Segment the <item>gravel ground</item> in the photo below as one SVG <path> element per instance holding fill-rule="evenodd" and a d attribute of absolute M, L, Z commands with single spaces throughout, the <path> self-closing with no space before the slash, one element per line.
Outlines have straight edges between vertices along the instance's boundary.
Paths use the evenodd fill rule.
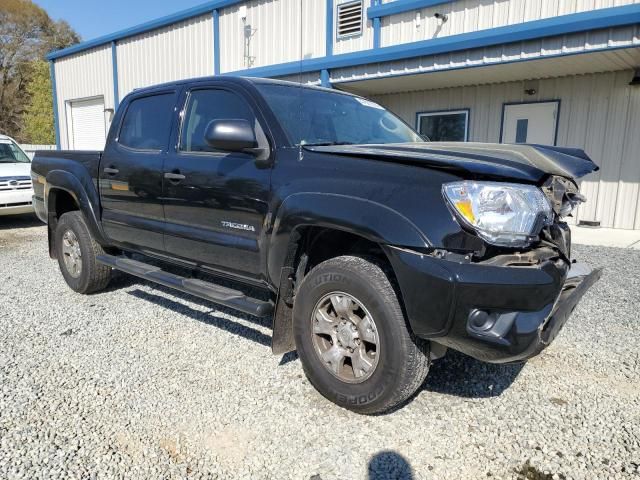
<path fill-rule="evenodd" d="M 434 365 L 418 397 L 392 414 L 374 417 L 357 416 L 324 400 L 307 382 L 295 354 L 277 358 L 270 354 L 270 320 L 258 320 L 124 276 L 117 277 L 107 292 L 80 297 L 67 288 L 55 264 L 46 254 L 46 229 L 29 216 L 17 219 L 0 219 L 0 348 L 0 478 L 166 478 L 425 479 L 487 478 L 568 479 L 640 478 L 640 356 L 638 348 L 640 320 L 640 251 L 576 246 L 576 256 L 607 268 L 603 279 L 588 293 L 552 347 L 524 366 L 490 366 L 453 352 Z"/>

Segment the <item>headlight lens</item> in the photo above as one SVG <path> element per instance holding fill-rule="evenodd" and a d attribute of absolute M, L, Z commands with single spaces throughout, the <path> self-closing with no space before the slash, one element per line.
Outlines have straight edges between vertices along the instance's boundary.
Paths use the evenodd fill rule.
<path fill-rule="evenodd" d="M 551 223 L 553 219 L 551 206 L 543 193 L 539 188 L 529 185 L 492 182 L 484 182 L 464 181 L 445 184 L 443 188 L 444 195 L 460 219 L 474 230 L 489 243 L 496 245 L 513 247 L 526 246 L 535 238 L 543 226 Z"/>

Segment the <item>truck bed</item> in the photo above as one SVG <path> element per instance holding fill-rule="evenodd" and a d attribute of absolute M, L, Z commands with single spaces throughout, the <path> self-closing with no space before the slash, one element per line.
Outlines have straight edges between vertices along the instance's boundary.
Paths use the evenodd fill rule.
<path fill-rule="evenodd" d="M 97 189 L 98 172 L 103 151 L 76 151 L 62 150 L 58 151 L 42 150 L 36 151 L 31 168 L 31 173 L 34 189 L 34 195 L 33 202 L 36 213 L 43 222 L 47 223 L 47 208 L 45 204 L 45 187 L 47 183 L 47 179 L 53 176 L 65 176 L 68 182 L 77 183 L 98 203 L 99 197 Z"/>

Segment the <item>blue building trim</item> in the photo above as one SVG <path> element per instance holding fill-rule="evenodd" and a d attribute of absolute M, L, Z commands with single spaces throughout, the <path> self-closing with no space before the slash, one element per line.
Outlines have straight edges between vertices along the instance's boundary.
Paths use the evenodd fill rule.
<path fill-rule="evenodd" d="M 367 9 L 367 16 L 369 19 L 373 19 L 416 10 L 453 2 L 454 0 L 397 0 L 384 4 L 378 4 Z"/>
<path fill-rule="evenodd" d="M 274 77 L 354 66 L 427 56 L 512 43 L 580 32 L 635 24 L 640 22 L 640 4 L 629 5 L 572 14 L 456 35 L 350 53 L 235 71 L 226 74 L 267 77 Z"/>
<path fill-rule="evenodd" d="M 320 73 L 320 78 L 321 86 L 327 88 L 332 88 L 332 84 L 331 84 L 329 71 L 325 69 L 322 69 Z"/>
<path fill-rule="evenodd" d="M 376 49 L 380 48 L 381 44 L 381 21 L 380 17 L 373 17 L 372 21 L 373 27 L 373 48 Z M 368 10 L 368 12 L 371 8 L 375 8 L 378 4 L 380 0 L 371 0 L 371 6 Z"/>
<path fill-rule="evenodd" d="M 118 73 L 117 50 L 117 44 L 115 41 L 111 41 L 112 61 L 113 83 L 114 107 L 114 111 L 118 110 L 119 102 L 119 88 Z"/>
<path fill-rule="evenodd" d="M 219 15 L 219 10 L 215 9 L 212 13 L 213 21 L 213 38 L 214 46 L 213 44 L 214 58 L 213 57 L 214 64 L 214 75 L 220 75 L 220 38 Z"/>
<path fill-rule="evenodd" d="M 171 25 L 175 23 L 196 17 L 208 14 L 214 10 L 223 8 L 246 2 L 248 0 L 214 0 L 201 5 L 130 28 L 120 31 L 88 41 L 77 44 L 67 48 L 49 53 L 46 57 L 47 60 L 52 60 L 70 55 L 110 43 L 153 30 Z"/>
<path fill-rule="evenodd" d="M 52 86 L 52 95 L 53 107 L 54 125 L 55 141 L 58 151 L 61 147 L 60 137 L 58 108 L 57 95 L 56 79 L 55 70 L 55 66 L 54 61 L 49 61 L 50 71 L 50 75 Z"/>
<path fill-rule="evenodd" d="M 334 0 L 326 0 L 326 46 L 325 55 L 328 57 L 333 55 L 334 26 Z"/>

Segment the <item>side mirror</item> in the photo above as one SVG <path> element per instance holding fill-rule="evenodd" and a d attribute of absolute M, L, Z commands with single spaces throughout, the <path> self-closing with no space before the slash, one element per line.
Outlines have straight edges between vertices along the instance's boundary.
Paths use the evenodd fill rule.
<path fill-rule="evenodd" d="M 205 141 L 211 147 L 220 150 L 235 152 L 241 152 L 252 153 L 251 150 L 256 149 L 258 144 L 254 130 L 250 123 L 246 120 L 242 119 L 226 119 L 224 120 L 212 120 L 207 126 L 205 130 Z"/>

